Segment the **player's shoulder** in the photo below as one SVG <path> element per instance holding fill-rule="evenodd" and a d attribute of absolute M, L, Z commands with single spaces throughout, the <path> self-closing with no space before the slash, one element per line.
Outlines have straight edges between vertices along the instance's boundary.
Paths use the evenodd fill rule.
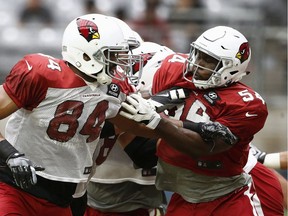
<path fill-rule="evenodd" d="M 228 106 L 237 109 L 239 108 L 244 109 L 247 111 L 256 111 L 256 110 L 260 113 L 267 114 L 267 108 L 266 103 L 262 96 L 260 94 L 250 87 L 240 82 L 238 82 L 226 88 L 221 88 L 216 90 L 217 95 L 220 99 L 220 103 L 225 103 L 225 106 Z"/>
<path fill-rule="evenodd" d="M 41 83 L 46 86 L 50 86 L 59 87 L 59 86 L 66 87 L 73 83 L 73 86 L 82 86 L 83 82 L 77 76 L 73 76 L 73 72 L 67 65 L 65 61 L 61 59 L 55 58 L 51 56 L 39 53 L 35 54 L 27 54 L 15 64 L 10 73 L 11 81 L 16 80 L 19 82 L 20 80 L 29 82 L 37 83 Z"/>
<path fill-rule="evenodd" d="M 17 64 L 17 67 L 21 67 L 23 69 L 20 71 L 24 71 L 35 74 L 46 74 L 44 73 L 53 70 L 62 71 L 62 67 L 64 63 L 64 60 L 55 58 L 51 56 L 40 53 L 35 53 L 33 54 L 28 54 L 23 57 Z"/>
<path fill-rule="evenodd" d="M 39 66 L 45 64 L 50 61 L 52 60 L 53 61 L 59 63 L 64 61 L 61 59 L 56 58 L 52 56 L 41 53 L 31 53 L 33 54 L 28 54 L 23 57 L 24 62 L 25 61 L 29 61 L 28 62 L 32 67 L 32 64 L 36 66 Z"/>
<path fill-rule="evenodd" d="M 172 76 L 177 75 L 177 77 L 180 72 L 182 76 L 183 68 L 183 67 L 187 58 L 187 55 L 182 53 L 174 53 L 167 56 L 162 63 L 161 68 L 160 66 L 159 73 L 163 72 L 162 73 L 163 75 L 161 76 Z"/>
<path fill-rule="evenodd" d="M 166 77 L 174 76 L 175 74 L 177 77 L 180 72 L 182 75 L 183 67 L 183 66 L 186 60 L 187 56 L 186 54 L 178 53 L 172 53 L 174 54 L 169 54 L 163 61 L 161 65 L 161 66 L 156 73 L 161 74 L 161 76 Z"/>
<path fill-rule="evenodd" d="M 187 58 L 188 58 L 188 54 L 180 53 L 172 53 L 168 55 L 167 55 L 165 59 L 164 60 L 165 64 L 169 64 L 173 63 L 173 65 L 176 64 L 184 64 Z"/>

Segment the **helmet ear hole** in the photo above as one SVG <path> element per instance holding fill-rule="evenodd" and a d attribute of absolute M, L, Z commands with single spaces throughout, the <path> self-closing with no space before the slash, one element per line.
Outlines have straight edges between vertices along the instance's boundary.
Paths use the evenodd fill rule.
<path fill-rule="evenodd" d="M 90 61 L 92 59 L 85 53 L 83 53 L 83 59 L 86 61 Z"/>

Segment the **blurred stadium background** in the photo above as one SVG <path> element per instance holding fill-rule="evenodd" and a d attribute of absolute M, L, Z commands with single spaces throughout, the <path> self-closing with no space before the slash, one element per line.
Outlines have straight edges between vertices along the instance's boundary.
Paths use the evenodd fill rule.
<path fill-rule="evenodd" d="M 61 44 L 62 34 L 66 25 L 76 16 L 92 12 L 98 12 L 119 17 L 127 22 L 146 39 L 168 46 L 176 51 L 183 52 L 189 52 L 189 43 L 194 40 L 205 30 L 216 25 L 228 25 L 237 29 L 246 36 L 252 48 L 252 58 L 250 68 L 251 74 L 242 81 L 251 86 L 266 100 L 270 114 L 264 129 L 255 136 L 254 145 L 267 152 L 287 151 L 287 0 L 196 0 L 86 0 L 36 0 L 51 13 L 53 21 L 49 24 L 44 24 L 35 19 L 28 23 L 21 23 L 20 15 L 29 2 L 34 0 L 0 0 L 0 78 L 1 84 L 12 67 L 24 54 L 39 52 L 61 58 Z"/>

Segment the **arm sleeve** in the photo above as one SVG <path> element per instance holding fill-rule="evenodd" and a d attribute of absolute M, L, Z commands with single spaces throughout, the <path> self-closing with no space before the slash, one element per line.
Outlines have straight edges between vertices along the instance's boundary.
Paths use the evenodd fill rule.
<path fill-rule="evenodd" d="M 135 164 L 137 166 L 141 168 L 151 168 L 157 165 L 157 161 L 158 159 L 156 155 L 156 151 L 157 139 L 151 139 L 140 137 L 135 137 L 124 149 L 124 150 Z"/>

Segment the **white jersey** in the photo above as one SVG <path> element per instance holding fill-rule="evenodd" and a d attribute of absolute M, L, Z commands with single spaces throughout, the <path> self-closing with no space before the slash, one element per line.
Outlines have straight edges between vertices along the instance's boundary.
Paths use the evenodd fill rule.
<path fill-rule="evenodd" d="M 133 162 L 122 148 L 116 141 L 115 137 L 108 137 L 110 138 L 101 139 L 100 141 L 102 146 L 101 148 L 103 152 L 108 152 L 110 146 L 114 146 L 106 159 L 101 165 L 97 166 L 95 175 L 92 177 L 91 181 L 101 183 L 109 183 L 107 184 L 121 183 L 127 181 L 135 182 L 136 183 L 146 185 L 154 185 L 155 183 L 156 168 L 149 169 L 135 168 L 134 164 Z M 103 149 L 106 147 L 106 151 Z"/>
<path fill-rule="evenodd" d="M 25 154 L 34 164 L 44 167 L 46 170 L 36 173 L 45 178 L 58 181 L 79 183 L 87 181 L 94 162 L 92 158 L 98 142 L 100 133 L 105 120 L 116 116 L 120 108 L 120 103 L 125 99 L 125 95 L 120 92 L 119 86 L 113 83 L 108 86 L 99 86 L 94 89 L 90 88 L 87 84 L 68 67 L 65 61 L 39 54 L 35 54 L 26 56 L 14 66 L 3 85 L 4 88 L 7 93 L 20 109 L 11 115 L 11 117 L 7 123 L 5 135 L 7 140 L 20 152 Z"/>

